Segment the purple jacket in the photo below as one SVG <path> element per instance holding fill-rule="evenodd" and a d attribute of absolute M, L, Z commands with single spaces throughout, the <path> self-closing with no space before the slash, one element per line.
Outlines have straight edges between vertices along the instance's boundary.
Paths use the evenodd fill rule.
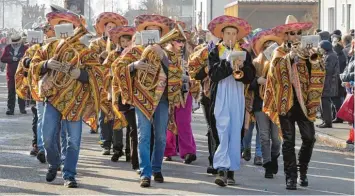
<path fill-rule="evenodd" d="M 4 50 L 1 57 L 1 62 L 5 63 L 7 64 L 7 68 L 6 75 L 7 81 L 15 80 L 15 74 L 20 60 L 24 55 L 28 47 L 24 45 L 21 45 L 16 56 L 18 60 L 17 61 L 13 61 L 14 54 L 14 50 L 11 45 L 7 45 Z"/>

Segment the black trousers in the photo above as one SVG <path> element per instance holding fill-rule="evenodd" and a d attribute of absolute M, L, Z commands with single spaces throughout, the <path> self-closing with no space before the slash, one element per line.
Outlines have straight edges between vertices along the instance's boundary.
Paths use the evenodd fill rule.
<path fill-rule="evenodd" d="M 295 151 L 295 123 L 297 122 L 300 132 L 302 141 L 302 145 L 300 150 L 298 154 L 298 159 L 300 168 L 303 168 L 303 173 L 307 172 L 308 165 L 310 161 L 312 154 L 315 141 L 315 132 L 314 123 L 308 120 L 304 114 L 298 102 L 295 102 L 294 106 L 291 109 L 286 116 L 279 116 L 280 120 L 283 137 L 282 151 L 283 155 L 284 165 L 284 171 L 287 178 L 297 178 L 297 167 Z"/>
<path fill-rule="evenodd" d="M 136 121 L 135 110 L 133 109 L 131 109 L 124 113 L 126 119 L 128 123 L 126 135 L 126 153 L 130 153 L 131 159 L 132 168 L 134 169 L 138 169 L 139 167 L 138 152 L 137 147 L 138 149 L 138 144 L 137 125 Z"/>
<path fill-rule="evenodd" d="M 208 142 L 209 158 L 208 156 L 209 161 L 209 165 L 212 166 L 213 164 L 213 158 L 215 151 L 216 151 L 219 144 L 218 133 L 213 133 L 213 130 L 211 126 L 211 118 L 210 113 L 211 107 L 211 103 L 210 99 L 209 99 L 203 95 L 202 100 L 201 98 L 201 103 L 205 119 L 207 123 L 208 130 L 207 131 Z"/>
<path fill-rule="evenodd" d="M 16 97 L 15 82 L 14 80 L 9 80 L 8 82 L 7 80 L 8 92 L 8 99 L 7 103 L 8 111 L 9 111 L 13 112 L 15 108 Z M 22 99 L 18 97 L 18 103 L 20 111 L 25 110 L 25 101 Z"/>
<path fill-rule="evenodd" d="M 32 105 L 31 110 L 33 114 L 32 125 L 33 137 L 32 144 L 33 148 L 36 144 L 37 146 L 37 127 L 38 119 L 37 110 L 35 106 L 33 106 Z"/>
<path fill-rule="evenodd" d="M 322 118 L 324 122 L 325 123 L 329 125 L 333 124 L 332 123 L 333 118 L 332 109 L 332 102 L 331 97 L 322 97 L 321 100 L 321 102 Z"/>

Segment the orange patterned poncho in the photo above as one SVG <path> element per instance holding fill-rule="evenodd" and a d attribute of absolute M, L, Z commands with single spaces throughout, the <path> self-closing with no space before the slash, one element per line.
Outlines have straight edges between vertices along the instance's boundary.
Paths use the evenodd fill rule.
<path fill-rule="evenodd" d="M 316 111 L 320 103 L 323 88 L 325 73 L 324 64 L 322 60 L 317 63 L 311 63 L 311 71 L 309 72 L 305 60 L 300 58 L 298 62 L 292 65 L 290 58 L 282 45 L 275 50 L 268 74 L 265 90 L 263 111 L 267 114 L 274 123 L 280 127 L 278 115 L 285 116 L 292 107 L 293 105 L 293 97 L 296 96 L 304 114 L 312 122 L 316 120 Z M 294 84 L 290 83 L 294 80 Z M 292 87 L 294 87 L 295 93 Z"/>
<path fill-rule="evenodd" d="M 76 42 L 71 44 L 70 48 L 78 52 L 79 55 L 75 61 L 80 60 L 79 68 L 88 72 L 89 78 L 89 83 L 83 83 L 77 80 L 73 80 L 66 86 L 62 88 L 58 88 L 54 86 L 47 92 L 45 94 L 47 100 L 62 114 L 62 118 L 71 121 L 78 121 L 85 117 L 92 115 L 96 115 L 98 113 L 100 100 L 99 93 L 99 86 L 103 86 L 103 75 L 94 52 L 90 50 L 78 40 Z M 60 41 L 53 41 L 37 51 L 31 62 L 32 70 L 32 75 L 34 79 L 39 81 L 41 78 L 41 70 L 46 61 L 53 57 L 56 49 Z M 74 56 L 72 52 L 70 52 L 69 56 Z M 48 75 L 51 71 L 50 69 L 47 73 Z"/>
<path fill-rule="evenodd" d="M 190 91 L 195 99 L 198 99 L 199 93 L 201 91 L 201 81 L 204 87 L 204 92 L 205 96 L 209 97 L 210 93 L 209 94 L 210 85 L 210 81 L 209 77 L 207 77 L 202 81 L 195 80 L 195 76 L 202 70 L 200 69 L 204 69 L 207 67 L 208 59 L 208 46 L 205 44 L 201 44 L 195 48 L 193 53 L 189 56 L 188 65 L 189 75 L 192 80 L 191 81 L 192 85 Z"/>
<path fill-rule="evenodd" d="M 31 46 L 31 47 L 27 49 L 23 57 L 20 61 L 15 75 L 15 86 L 17 95 L 22 99 L 23 99 L 27 100 L 32 98 L 33 100 L 37 101 L 41 101 L 39 96 L 38 93 L 38 83 L 34 85 L 32 82 L 31 72 L 30 69 L 32 68 L 25 68 L 24 65 L 26 59 L 32 59 L 35 54 L 36 51 L 42 47 L 38 44 L 36 44 Z M 27 77 L 25 76 L 25 72 L 27 72 Z"/>

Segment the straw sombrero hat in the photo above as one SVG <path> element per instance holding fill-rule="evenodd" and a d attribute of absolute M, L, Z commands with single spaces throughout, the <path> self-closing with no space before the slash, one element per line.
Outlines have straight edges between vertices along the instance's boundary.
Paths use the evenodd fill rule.
<path fill-rule="evenodd" d="M 237 39 L 239 40 L 246 36 L 250 33 L 251 29 L 251 25 L 245 20 L 241 18 L 231 16 L 223 15 L 214 19 L 209 23 L 208 28 L 211 33 L 216 37 L 222 39 L 222 30 L 226 27 L 234 27 L 238 29 Z"/>
<path fill-rule="evenodd" d="M 109 37 L 114 43 L 118 43 L 120 37 L 126 35 L 132 36 L 136 33 L 136 29 L 135 27 L 127 26 L 122 26 L 114 28 L 108 31 L 109 35 Z"/>
<path fill-rule="evenodd" d="M 151 26 L 159 26 L 162 30 L 162 35 L 160 36 L 163 36 L 169 32 L 171 24 L 175 22 L 167 17 L 159 15 L 154 15 L 154 14 L 152 15 L 141 15 L 136 17 L 134 22 L 136 27 L 137 31 L 142 31 L 146 29 L 146 27 Z"/>
<path fill-rule="evenodd" d="M 10 44 L 15 44 L 22 43 L 22 37 L 21 36 L 16 34 L 17 35 L 13 35 L 11 36 L 11 40 Z"/>
<path fill-rule="evenodd" d="M 102 35 L 104 32 L 105 24 L 109 23 L 109 22 L 113 23 L 117 26 L 121 26 L 128 25 L 128 20 L 122 16 L 116 13 L 110 12 L 103 12 L 97 17 L 95 27 L 96 30 L 98 35 Z"/>
<path fill-rule="evenodd" d="M 278 36 L 274 31 L 273 29 L 268 29 L 259 32 L 252 38 L 251 42 L 253 51 L 257 56 L 261 51 L 262 53 L 262 48 L 265 42 L 269 41 L 273 41 L 281 45 L 283 41 L 282 37 Z"/>
<path fill-rule="evenodd" d="M 288 15 L 286 19 L 286 21 L 284 25 L 276 26 L 278 27 L 273 28 L 276 33 L 279 34 L 284 34 L 287 32 L 293 31 L 297 31 L 301 30 L 303 31 L 308 30 L 312 28 L 313 24 L 312 22 L 298 22 L 298 20 L 292 15 Z"/>
<path fill-rule="evenodd" d="M 83 22 L 84 22 L 82 18 L 81 19 L 78 15 L 68 12 L 51 12 L 46 15 L 46 17 L 48 22 L 52 27 L 59 24 L 60 21 L 66 21 L 71 23 L 76 27 L 80 26 Z"/>

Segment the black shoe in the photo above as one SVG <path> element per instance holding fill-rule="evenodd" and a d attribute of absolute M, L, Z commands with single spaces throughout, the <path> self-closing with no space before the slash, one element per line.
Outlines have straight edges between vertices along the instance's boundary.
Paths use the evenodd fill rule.
<path fill-rule="evenodd" d="M 330 124 L 323 123 L 319 125 L 316 126 L 319 128 L 332 128 L 332 125 Z"/>
<path fill-rule="evenodd" d="M 57 168 L 53 169 L 48 169 L 48 171 L 46 175 L 46 180 L 47 182 L 51 182 L 54 181 L 57 175 Z"/>
<path fill-rule="evenodd" d="M 215 175 L 218 174 L 218 170 L 215 169 L 211 166 L 210 165 L 207 169 L 207 174 L 211 174 Z"/>
<path fill-rule="evenodd" d="M 110 155 L 110 149 L 105 149 L 102 151 L 102 155 Z"/>
<path fill-rule="evenodd" d="M 37 156 L 38 152 L 37 144 L 36 146 L 35 144 L 32 148 L 31 152 L 30 150 L 30 155 L 33 156 Z"/>
<path fill-rule="evenodd" d="M 65 179 L 64 182 L 64 186 L 67 188 L 77 188 L 78 186 L 77 182 L 76 182 L 75 178 L 68 178 L 70 179 Z"/>
<path fill-rule="evenodd" d="M 169 157 L 166 157 L 165 156 L 164 161 L 172 161 L 172 157 L 168 156 Z"/>
<path fill-rule="evenodd" d="M 347 142 L 345 143 L 350 144 L 354 145 L 354 141 L 350 140 L 345 141 Z"/>
<path fill-rule="evenodd" d="M 254 165 L 260 166 L 264 165 L 262 163 L 262 157 L 256 156 L 254 159 Z"/>
<path fill-rule="evenodd" d="M 250 161 L 251 157 L 251 149 L 250 148 L 246 148 L 245 150 L 244 148 L 244 151 L 242 155 L 243 159 L 246 161 Z"/>
<path fill-rule="evenodd" d="M 276 155 L 278 156 L 272 157 L 271 165 L 271 169 L 273 174 L 277 174 L 278 172 L 278 158 L 280 155 L 281 154 Z"/>
<path fill-rule="evenodd" d="M 42 163 L 46 163 L 46 159 L 45 152 L 41 151 L 37 154 L 37 158 L 36 156 L 37 160 L 38 160 Z"/>
<path fill-rule="evenodd" d="M 90 134 L 97 134 L 98 132 L 96 130 L 90 129 Z"/>
<path fill-rule="evenodd" d="M 187 154 L 185 157 L 184 163 L 186 164 L 190 164 L 197 159 L 196 155 L 192 154 Z"/>
<path fill-rule="evenodd" d="M 6 110 L 6 115 L 14 115 L 14 111 L 12 111 L 8 110 L 7 112 Z"/>
<path fill-rule="evenodd" d="M 296 179 L 288 178 L 286 180 L 286 189 L 291 190 L 297 190 L 297 181 Z"/>
<path fill-rule="evenodd" d="M 25 110 L 20 110 L 20 113 L 23 114 L 27 114 L 27 111 Z"/>
<path fill-rule="evenodd" d="M 164 182 L 164 178 L 161 172 L 156 172 L 158 173 L 153 173 L 154 181 L 159 183 L 163 183 Z"/>
<path fill-rule="evenodd" d="M 300 186 L 304 187 L 308 187 L 308 183 L 309 185 L 307 175 L 300 175 L 300 177 L 299 182 Z"/>
<path fill-rule="evenodd" d="M 227 174 L 227 185 L 235 185 L 234 175 L 234 171 L 228 171 Z"/>
<path fill-rule="evenodd" d="M 217 176 L 215 180 L 215 184 L 219 185 L 219 186 L 223 187 L 227 186 L 227 175 L 226 173 L 228 172 L 224 171 L 218 171 L 218 172 Z"/>
<path fill-rule="evenodd" d="M 125 151 L 126 161 L 126 162 L 130 162 L 131 160 L 130 151 Z"/>
<path fill-rule="evenodd" d="M 272 167 L 272 162 L 268 162 L 263 165 L 263 166 L 265 169 L 265 176 L 263 177 L 270 179 L 271 179 L 275 176 L 273 176 Z"/>
<path fill-rule="evenodd" d="M 121 151 L 117 152 L 115 152 L 111 158 L 112 163 L 113 162 L 117 162 L 122 155 L 123 157 L 123 152 Z"/>
<path fill-rule="evenodd" d="M 343 123 L 343 120 L 339 118 L 337 118 L 333 120 L 332 123 Z"/>
<path fill-rule="evenodd" d="M 150 179 L 145 177 L 146 178 L 141 179 L 140 183 L 140 187 L 144 188 L 149 187 L 150 187 L 151 181 Z"/>

